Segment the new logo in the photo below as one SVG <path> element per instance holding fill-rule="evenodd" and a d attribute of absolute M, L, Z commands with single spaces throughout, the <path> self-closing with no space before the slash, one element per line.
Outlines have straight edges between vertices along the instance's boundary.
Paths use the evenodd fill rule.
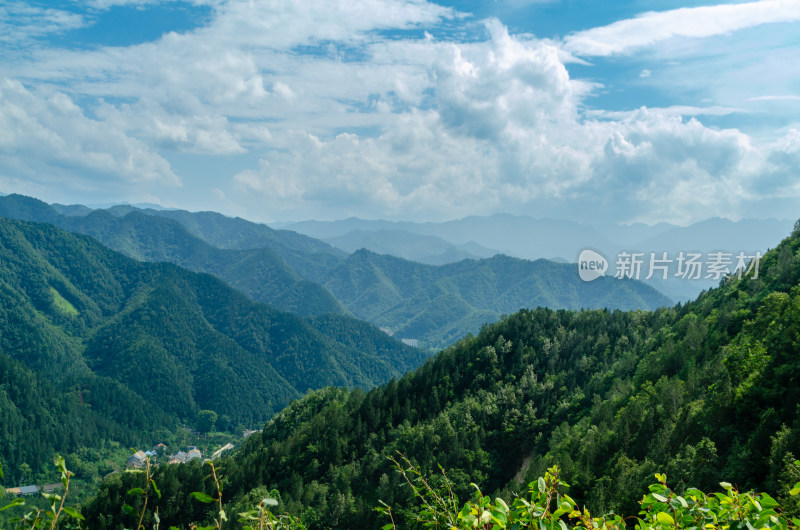
<path fill-rule="evenodd" d="M 608 269 L 608 263 L 604 256 L 592 250 L 584 249 L 580 254 L 578 260 L 578 272 L 581 279 L 587 282 L 592 281 L 604 275 Z"/>

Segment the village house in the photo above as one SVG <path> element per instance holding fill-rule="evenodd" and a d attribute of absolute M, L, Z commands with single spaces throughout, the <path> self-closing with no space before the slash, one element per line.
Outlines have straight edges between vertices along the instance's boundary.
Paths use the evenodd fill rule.
<path fill-rule="evenodd" d="M 130 468 L 140 468 L 144 466 L 146 462 L 147 456 L 145 452 L 140 450 L 137 451 L 127 459 L 126 466 Z"/>
<path fill-rule="evenodd" d="M 178 451 L 178 452 L 172 455 L 168 463 L 171 464 L 182 464 L 186 462 L 188 457 L 187 453 L 182 451 Z"/>
<path fill-rule="evenodd" d="M 10 495 L 25 496 L 34 495 L 39 492 L 39 487 L 34 485 L 25 486 L 15 487 L 5 489 L 5 493 Z"/>

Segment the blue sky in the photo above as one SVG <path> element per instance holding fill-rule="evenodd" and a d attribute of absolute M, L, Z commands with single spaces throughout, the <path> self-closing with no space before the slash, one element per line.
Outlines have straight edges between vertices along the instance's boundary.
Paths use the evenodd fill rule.
<path fill-rule="evenodd" d="M 687 224 L 710 217 L 798 217 L 800 182 L 800 1 L 698 2 L 563 0 L 468 1 L 378 0 L 279 1 L 197 0 L 188 1 L 112 0 L 21 2 L 0 3 L 0 192 L 29 194 L 50 202 L 94 204 L 147 202 L 193 210 L 213 210 L 262 222 L 353 217 L 410 220 L 443 220 L 498 212 L 580 220 Z"/>

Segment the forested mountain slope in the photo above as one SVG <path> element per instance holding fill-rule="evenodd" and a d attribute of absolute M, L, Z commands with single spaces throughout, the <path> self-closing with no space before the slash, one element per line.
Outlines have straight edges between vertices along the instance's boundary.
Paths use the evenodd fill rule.
<path fill-rule="evenodd" d="M 215 212 L 190 212 L 183 210 L 138 209 L 130 206 L 115 206 L 108 210 L 115 215 L 122 216 L 133 211 L 148 215 L 175 220 L 183 225 L 190 233 L 214 246 L 222 249 L 243 250 L 257 249 L 264 247 L 271 249 L 303 277 L 318 283 L 329 268 L 337 265 L 348 254 L 317 239 L 289 230 L 274 230 L 266 225 L 239 218 L 231 218 Z"/>
<path fill-rule="evenodd" d="M 670 300 L 642 282 L 617 280 L 611 277 L 604 277 L 589 283 L 580 280 L 573 265 L 544 260 L 530 261 L 500 255 L 480 260 L 467 260 L 442 266 L 425 265 L 386 255 L 380 255 L 361 249 L 331 272 L 328 280 L 322 284 L 358 317 L 388 328 L 398 337 L 418 339 L 426 345 L 444 346 L 469 333 L 477 331 L 482 324 L 496 321 L 504 314 L 510 314 L 522 308 L 544 307 L 576 309 L 585 308 L 652 309 L 671 304 Z"/>
<path fill-rule="evenodd" d="M 196 271 L 211 273 L 258 301 L 304 315 L 319 315 L 330 312 L 348 312 L 391 331 L 397 338 L 416 339 L 423 348 L 442 348 L 468 333 L 476 333 L 482 325 L 525 307 L 579 308 L 650 309 L 671 304 L 670 300 L 642 282 L 606 278 L 587 284 L 580 281 L 573 266 L 540 260 L 535 262 L 501 256 L 480 260 L 465 260 L 443 266 L 426 265 L 362 250 L 348 256 L 322 242 L 290 231 L 275 231 L 263 225 L 208 212 L 193 213 L 177 210 L 138 209 L 127 205 L 94 211 L 73 207 L 53 207 L 29 197 L 11 195 L 0 198 L 0 215 L 49 222 L 73 231 L 88 234 L 105 244 L 138 259 L 172 262 Z"/>
<path fill-rule="evenodd" d="M 346 309 L 324 288 L 300 275 L 270 246 L 252 246 L 273 240 L 234 230 L 230 232 L 230 244 L 241 248 L 219 248 L 192 233 L 180 222 L 165 216 L 148 215 L 137 209 L 129 207 L 118 207 L 114 210 L 96 210 L 80 215 L 62 215 L 53 207 L 35 199 L 18 195 L 10 195 L 0 198 L 0 215 L 25 220 L 50 223 L 70 231 L 89 235 L 109 247 L 136 259 L 146 261 L 166 261 L 194 271 L 211 273 L 258 302 L 267 303 L 279 309 L 307 316 L 334 312 L 345 313 Z M 223 226 L 217 230 L 207 228 L 204 233 L 211 233 L 215 241 L 224 239 L 218 233 L 228 227 L 218 218 L 227 219 L 218 214 L 191 214 L 194 225 L 207 226 L 199 222 L 209 218 L 214 221 L 213 227 Z M 328 247 L 319 241 L 315 248 L 313 239 L 298 235 L 307 248 L 316 249 L 305 257 L 310 260 L 319 253 L 318 247 Z M 254 224 L 241 221 L 231 220 L 240 230 Z M 321 253 L 332 259 L 338 259 L 332 249 L 333 254 Z M 266 233 L 275 232 L 263 225 L 261 225 Z M 287 255 L 297 254 L 299 250 L 287 251 Z"/>
<path fill-rule="evenodd" d="M 179 420 L 193 420 L 199 409 L 215 410 L 229 426 L 258 424 L 310 389 L 331 385 L 368 388 L 421 363 L 423 354 L 392 339 L 370 325 L 346 316 L 312 321 L 253 302 L 211 275 L 192 273 L 171 264 L 139 262 L 110 250 L 91 239 L 47 225 L 0 218 L 0 397 L 0 430 L 3 434 L 0 459 L 10 470 L 23 461 L 37 467 L 50 460 L 53 452 L 100 437 L 128 436 L 133 429 L 153 434 L 160 427 L 173 428 Z M 145 434 L 141 434 L 117 441 L 130 444 Z"/>
<path fill-rule="evenodd" d="M 471 480 L 487 494 L 515 491 L 553 463 L 562 466 L 571 496 L 595 512 L 636 513 L 641 495 L 657 471 L 666 472 L 676 491 L 690 485 L 708 490 L 724 479 L 741 487 L 768 491 L 787 506 L 795 506 L 785 493 L 799 478 L 791 463 L 800 453 L 800 227 L 793 234 L 761 260 L 758 277 L 733 278 L 689 304 L 649 312 L 524 310 L 486 328 L 477 336 L 460 341 L 402 378 L 367 392 L 325 389 L 295 402 L 265 425 L 261 436 L 252 436 L 237 455 L 223 464 L 229 508 L 255 487 L 278 488 L 283 508 L 300 514 L 315 528 L 376 528 L 383 524 L 372 509 L 380 499 L 395 506 L 396 520 L 403 527 L 403 507 L 411 494 L 386 457 L 401 450 L 433 477 L 438 463 L 444 466 L 461 500 L 472 495 Z M 109 489 L 86 513 L 102 506 Z"/>

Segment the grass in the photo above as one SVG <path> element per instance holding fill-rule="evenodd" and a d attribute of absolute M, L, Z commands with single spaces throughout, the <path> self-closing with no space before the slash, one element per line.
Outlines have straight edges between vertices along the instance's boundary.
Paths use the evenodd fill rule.
<path fill-rule="evenodd" d="M 54 287 L 50 286 L 50 290 L 52 294 L 53 298 L 53 306 L 59 311 L 63 314 L 68 316 L 73 317 L 78 315 L 78 310 L 55 289 Z"/>

